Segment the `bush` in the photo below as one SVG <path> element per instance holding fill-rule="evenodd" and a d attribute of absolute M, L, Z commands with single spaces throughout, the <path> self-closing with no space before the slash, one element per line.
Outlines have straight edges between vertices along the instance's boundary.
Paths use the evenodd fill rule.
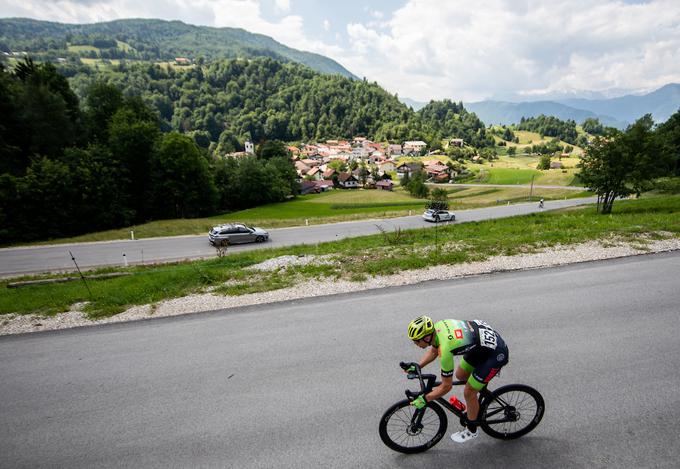
<path fill-rule="evenodd" d="M 680 193 L 680 178 L 676 178 L 664 177 L 655 180 L 653 184 L 653 189 L 665 193 L 676 194 Z"/>

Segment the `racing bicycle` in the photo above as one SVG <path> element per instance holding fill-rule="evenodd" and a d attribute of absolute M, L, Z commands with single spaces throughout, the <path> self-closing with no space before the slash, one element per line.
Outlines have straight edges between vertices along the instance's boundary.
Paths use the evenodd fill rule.
<path fill-rule="evenodd" d="M 416 363 L 401 362 L 399 366 L 406 371 L 409 370 L 408 379 L 418 379 L 421 387 L 420 392 L 405 390 L 407 399 L 401 400 L 390 407 L 381 418 L 379 426 L 379 433 L 382 440 L 388 447 L 396 451 L 409 454 L 423 452 L 437 444 L 446 433 L 448 422 L 445 409 L 457 416 L 464 427 L 467 423 L 467 417 L 464 411 L 456 407 L 441 397 L 429 403 L 420 411 L 411 405 L 412 400 L 421 395 L 429 393 L 434 387 L 440 384 L 434 374 L 422 374 L 420 366 Z M 477 421 L 480 428 L 492 437 L 504 440 L 516 439 L 532 431 L 540 422 L 544 413 L 544 399 L 538 391 L 529 386 L 521 384 L 509 384 L 492 391 L 485 387 L 480 392 L 480 406 Z M 466 381 L 454 381 L 453 385 L 464 385 Z"/>

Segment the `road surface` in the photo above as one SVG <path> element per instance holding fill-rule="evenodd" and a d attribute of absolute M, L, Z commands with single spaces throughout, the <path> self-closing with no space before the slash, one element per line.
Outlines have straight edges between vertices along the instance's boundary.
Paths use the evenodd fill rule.
<path fill-rule="evenodd" d="M 64 467 L 68 469 L 122 467 L 167 468 L 404 468 L 443 467 L 677 468 L 680 428 L 679 303 L 680 253 L 667 253 L 538 270 L 497 274 L 178 317 L 0 338 L 0 468 Z M 491 387 L 519 381 L 537 387 L 546 399 L 546 415 L 537 429 L 517 441 L 501 442 L 484 435 L 461 447 L 446 439 L 425 454 L 405 457 L 386 448 L 378 437 L 378 422 L 384 410 L 400 398 L 409 382 L 397 365 L 400 360 L 417 360 L 422 352 L 406 338 L 406 326 L 414 316 L 425 313 L 437 318 L 484 318 L 499 330 L 510 347 L 510 362 Z"/>

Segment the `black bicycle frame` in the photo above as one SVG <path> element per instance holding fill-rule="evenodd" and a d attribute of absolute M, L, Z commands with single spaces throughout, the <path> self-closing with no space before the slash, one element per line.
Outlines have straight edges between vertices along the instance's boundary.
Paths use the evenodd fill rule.
<path fill-rule="evenodd" d="M 407 363 L 401 362 L 400 365 L 405 371 L 414 366 L 415 373 L 409 373 L 408 378 L 413 379 L 418 378 L 421 386 L 421 393 L 415 393 L 409 390 L 405 391 L 406 397 L 412 400 L 420 395 L 424 395 L 430 392 L 433 388 L 442 383 L 436 380 L 436 376 L 432 374 L 422 374 L 420 366 L 415 363 Z M 478 420 L 478 423 L 485 423 L 492 424 L 503 423 L 512 421 L 504 411 L 511 407 L 500 398 L 496 398 L 501 405 L 497 410 L 487 414 L 487 418 L 502 412 L 505 418 L 498 420 L 488 420 L 488 418 L 483 421 Z M 455 407 L 442 397 L 438 397 L 435 401 L 460 419 L 461 425 L 465 426 L 467 419 L 466 414 L 462 411 Z M 424 409 L 415 410 L 411 423 L 411 427 L 417 429 L 421 427 L 421 422 L 424 415 Z M 491 393 L 485 386 L 480 392 L 480 404 L 484 400 L 490 397 Z M 467 382 L 461 380 L 452 382 L 452 385 L 463 385 Z"/>

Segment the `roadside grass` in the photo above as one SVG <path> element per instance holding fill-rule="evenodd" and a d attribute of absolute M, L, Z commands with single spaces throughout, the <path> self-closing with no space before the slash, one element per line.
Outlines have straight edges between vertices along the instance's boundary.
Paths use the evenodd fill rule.
<path fill-rule="evenodd" d="M 214 216 L 206 218 L 159 220 L 124 228 L 91 233 L 75 237 L 29 243 L 28 246 L 130 239 L 133 231 L 135 239 L 172 236 L 206 234 L 212 227 L 222 223 L 241 222 L 262 227 L 268 229 L 368 219 L 377 219 L 413 215 L 423 210 L 427 200 L 413 198 L 400 187 L 396 187 L 394 191 L 366 190 L 336 190 L 325 193 L 300 196 L 293 200 Z M 449 202 L 452 208 L 463 209 L 484 207 L 512 201 L 522 202 L 522 193 L 526 197 L 525 201 L 529 201 L 529 190 L 522 188 L 465 188 L 430 184 L 429 188 L 440 187 L 445 188 L 449 193 Z M 534 189 L 532 201 L 542 197 L 549 200 L 589 196 L 591 194 L 566 190 L 552 189 Z"/>
<path fill-rule="evenodd" d="M 92 299 L 82 282 L 35 285 L 12 289 L 6 288 L 7 278 L 0 281 L 0 315 L 11 313 L 53 315 L 69 310 L 73 303 L 88 302 L 83 311 L 93 318 L 113 316 L 135 305 L 153 304 L 163 300 L 209 291 L 215 294 L 234 295 L 278 289 L 318 278 L 329 278 L 356 281 L 375 275 L 382 275 L 437 265 L 483 260 L 495 255 L 509 255 L 534 251 L 551 246 L 572 244 L 592 240 L 607 242 L 626 240 L 644 244 L 646 239 L 680 236 L 680 195 L 616 201 L 613 214 L 605 216 L 596 213 L 593 206 L 494 220 L 440 226 L 436 231 L 430 228 L 389 232 L 326 243 L 236 253 L 214 259 L 157 266 L 135 266 L 124 270 L 132 275 L 114 278 L 88 281 Z M 297 266 L 266 272 L 247 270 L 249 266 L 283 255 L 323 255 L 335 261 L 331 264 Z"/>

